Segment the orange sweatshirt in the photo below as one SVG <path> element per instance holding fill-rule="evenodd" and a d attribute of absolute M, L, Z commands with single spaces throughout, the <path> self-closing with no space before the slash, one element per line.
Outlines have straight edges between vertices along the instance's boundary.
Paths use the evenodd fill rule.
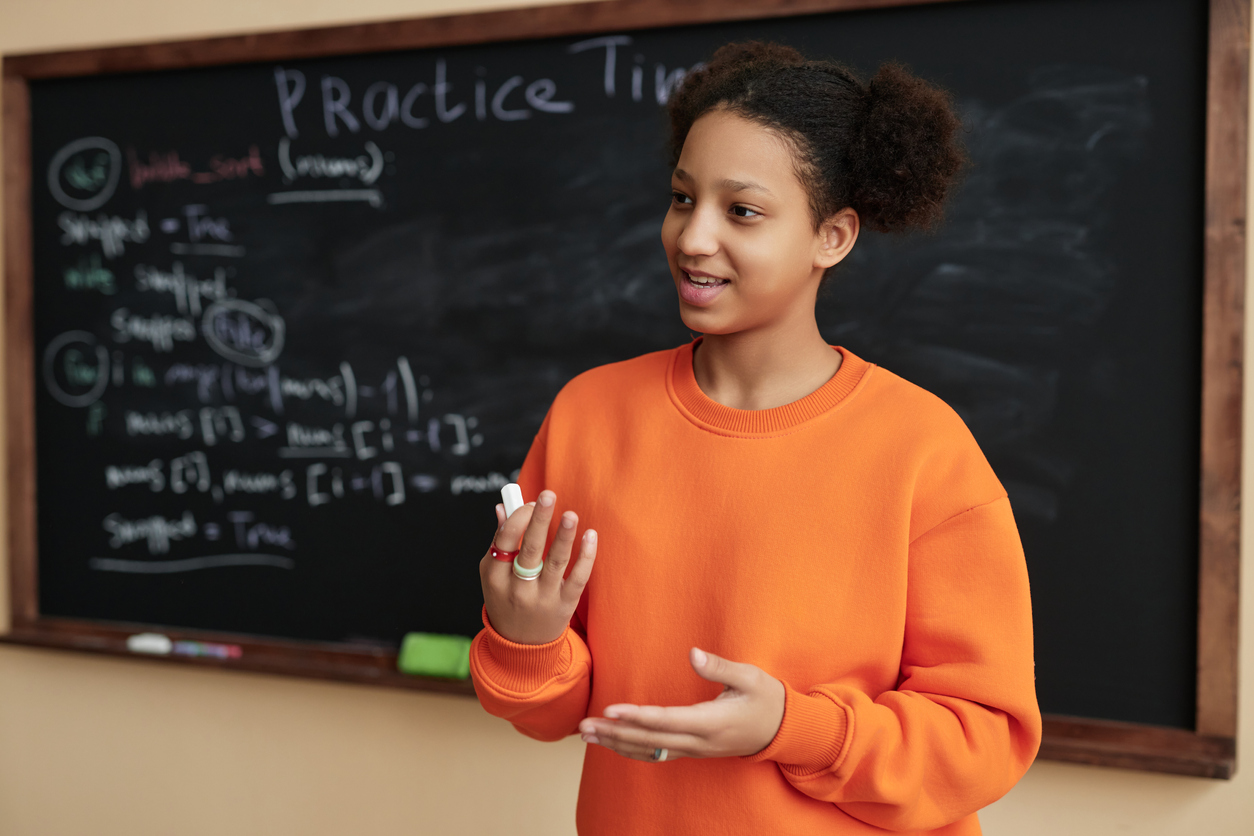
<path fill-rule="evenodd" d="M 798 402 L 758 412 L 728 408 L 708 398 L 694 381 L 691 345 L 589 370 L 571 381 L 556 397 L 518 477 L 526 499 L 547 487 L 599 535 L 598 560 L 566 634 L 546 645 L 517 645 L 493 631 L 487 619 L 471 650 L 472 677 L 482 706 L 536 739 L 555 740 L 576 732 L 578 722 L 616 702 L 676 706 L 713 699 L 721 687 L 698 677 L 687 662 L 690 646 L 760 667 L 786 685 L 785 713 L 777 736 L 762 752 L 743 758 L 685 759 L 655 764 L 626 759 L 594 744 L 586 750 L 576 818 L 580 834 L 870 834 L 886 830 L 942 834 L 979 834 L 976 811 L 1001 796 L 1021 777 L 1035 756 L 1042 730 L 1034 690 L 1030 604 L 1025 561 L 1007 495 L 961 418 L 939 398 L 841 347 L 842 363 L 831 381 Z"/>

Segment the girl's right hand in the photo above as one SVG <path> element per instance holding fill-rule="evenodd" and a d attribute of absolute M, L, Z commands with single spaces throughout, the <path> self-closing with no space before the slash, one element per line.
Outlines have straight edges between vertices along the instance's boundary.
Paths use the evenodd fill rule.
<path fill-rule="evenodd" d="M 596 531 L 586 530 L 581 540 L 579 554 L 568 579 L 563 577 L 576 539 L 577 514 L 567 510 L 561 517 L 557 532 L 540 575 L 536 580 L 523 580 L 515 576 L 511 563 L 493 558 L 490 551 L 481 559 L 480 572 L 486 609 L 493 629 L 505 638 L 520 644 L 544 644 L 559 638 L 569 624 L 591 572 L 597 545 Z M 517 563 L 525 569 L 540 565 L 549 527 L 555 509 L 556 493 L 545 489 L 536 501 L 523 506 L 506 520 L 502 504 L 496 507 L 499 527 L 493 542 L 499 551 L 510 551 L 521 548 Z"/>

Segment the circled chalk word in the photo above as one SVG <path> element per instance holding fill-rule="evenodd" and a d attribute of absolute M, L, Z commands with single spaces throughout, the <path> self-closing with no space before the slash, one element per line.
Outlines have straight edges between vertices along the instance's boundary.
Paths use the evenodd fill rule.
<path fill-rule="evenodd" d="M 241 299 L 228 298 L 217 301 L 206 309 L 202 322 L 202 333 L 212 349 L 224 358 L 244 366 L 261 367 L 273 363 L 282 352 L 285 336 L 285 325 L 282 317 L 265 309 L 261 305 Z"/>
<path fill-rule="evenodd" d="M 59 150 L 53 157 L 48 170 L 48 186 L 54 198 L 66 208 L 82 212 L 92 211 L 105 204 L 113 195 L 121 173 L 122 157 L 119 147 L 110 140 L 102 137 L 88 137 L 73 141 Z"/>
<path fill-rule="evenodd" d="M 44 351 L 42 370 L 45 383 L 50 395 L 61 404 L 72 407 L 86 407 L 97 401 L 107 387 L 109 378 L 109 358 L 107 349 L 98 344 L 94 335 L 85 331 L 70 331 L 62 334 L 52 340 Z M 83 353 L 72 347 L 76 345 L 85 346 L 96 361 L 94 366 L 82 363 Z M 62 361 L 62 366 L 66 374 L 66 380 L 64 386 L 57 374 L 59 357 Z"/>

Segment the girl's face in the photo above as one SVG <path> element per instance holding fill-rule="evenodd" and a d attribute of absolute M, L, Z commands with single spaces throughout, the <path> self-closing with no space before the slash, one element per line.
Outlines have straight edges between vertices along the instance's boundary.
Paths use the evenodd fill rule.
<path fill-rule="evenodd" d="M 851 208 L 842 211 L 814 230 L 807 191 L 798 178 L 791 149 L 779 136 L 754 122 L 722 109 L 702 115 L 690 129 L 672 177 L 672 200 L 662 228 L 662 240 L 680 299 L 681 317 L 688 328 L 706 334 L 728 334 L 765 328 L 806 316 L 813 320 L 814 302 L 823 272 L 846 255 L 858 235 L 858 216 Z"/>

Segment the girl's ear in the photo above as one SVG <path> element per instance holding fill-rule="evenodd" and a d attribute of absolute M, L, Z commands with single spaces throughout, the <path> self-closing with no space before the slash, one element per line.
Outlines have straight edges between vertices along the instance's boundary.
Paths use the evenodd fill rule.
<path fill-rule="evenodd" d="M 815 266 L 824 269 L 830 268 L 844 259 L 855 244 L 860 228 L 860 220 L 856 210 L 846 207 L 824 221 L 818 232 L 818 249 L 815 259 Z"/>

